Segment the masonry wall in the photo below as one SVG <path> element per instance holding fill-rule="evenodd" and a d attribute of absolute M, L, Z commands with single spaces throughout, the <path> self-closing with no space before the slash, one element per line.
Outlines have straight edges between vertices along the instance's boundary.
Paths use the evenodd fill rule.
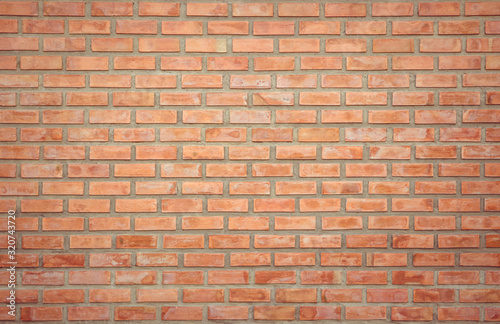
<path fill-rule="evenodd" d="M 500 321 L 500 215 L 500 127 L 500 53 L 500 2 L 295 2 L 140 2 L 57 1 L 0 1 L 0 155 L 1 267 L 8 267 L 7 211 L 16 212 L 16 317 L 9 316 L 7 307 L 1 307 L 0 320 L 43 322 L 184 321 L 347 321 L 353 322 Z M 7 270 L 0 272 L 0 299 L 4 303 L 9 295 Z"/>

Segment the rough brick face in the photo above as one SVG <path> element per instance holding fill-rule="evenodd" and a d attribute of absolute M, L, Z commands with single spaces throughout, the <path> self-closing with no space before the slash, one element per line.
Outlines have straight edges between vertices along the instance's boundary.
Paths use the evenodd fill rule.
<path fill-rule="evenodd" d="M 0 214 L 0 267 L 9 267 L 7 211 L 16 210 L 16 317 L 9 316 L 7 307 L 0 307 L 0 321 L 50 323 L 127 321 L 153 323 L 172 321 L 207 322 L 394 322 L 500 322 L 500 127 L 500 1 L 279 1 L 244 1 L 72 0 L 58 1 L 0 0 Z M 0 299 L 7 302 L 9 273 L 0 272 Z"/>

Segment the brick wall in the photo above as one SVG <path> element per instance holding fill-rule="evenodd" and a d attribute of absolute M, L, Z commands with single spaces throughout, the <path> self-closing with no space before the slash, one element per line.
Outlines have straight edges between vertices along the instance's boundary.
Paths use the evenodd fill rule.
<path fill-rule="evenodd" d="M 16 209 L 17 265 L 17 321 L 40 321 L 192 320 L 301 321 L 311 320 L 372 321 L 500 321 L 500 234 L 500 144 L 500 74 L 500 2 L 295 2 L 140 2 L 56 1 L 0 1 L 0 156 L 1 266 L 7 267 L 7 211 Z M 8 296 L 8 272 L 0 272 L 2 303 Z M 0 320 L 13 320 L 2 306 Z"/>

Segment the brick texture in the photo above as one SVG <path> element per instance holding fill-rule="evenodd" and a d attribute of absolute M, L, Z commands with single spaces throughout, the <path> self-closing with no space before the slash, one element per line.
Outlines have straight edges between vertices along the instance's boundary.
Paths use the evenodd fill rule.
<path fill-rule="evenodd" d="M 0 307 L 0 321 L 59 322 L 265 321 L 418 322 L 500 322 L 500 109 L 500 2 L 255 1 L 177 2 L 164 1 L 67 1 L 0 1 L 0 157 L 1 267 L 7 267 L 7 210 L 17 210 L 17 316 L 9 317 L 6 306 Z M 0 273 L 2 303 L 8 299 L 7 271 Z"/>

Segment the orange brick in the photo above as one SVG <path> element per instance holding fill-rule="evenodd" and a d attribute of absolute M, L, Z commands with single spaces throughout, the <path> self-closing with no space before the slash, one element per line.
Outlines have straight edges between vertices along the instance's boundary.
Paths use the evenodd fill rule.
<path fill-rule="evenodd" d="M 293 35 L 295 31 L 295 25 L 290 21 L 255 21 L 253 24 L 253 34 L 259 36 L 282 35 Z"/>
<path fill-rule="evenodd" d="M 360 3 L 351 4 L 347 3 L 329 3 L 325 5 L 325 17 L 366 17 L 366 4 Z"/>

